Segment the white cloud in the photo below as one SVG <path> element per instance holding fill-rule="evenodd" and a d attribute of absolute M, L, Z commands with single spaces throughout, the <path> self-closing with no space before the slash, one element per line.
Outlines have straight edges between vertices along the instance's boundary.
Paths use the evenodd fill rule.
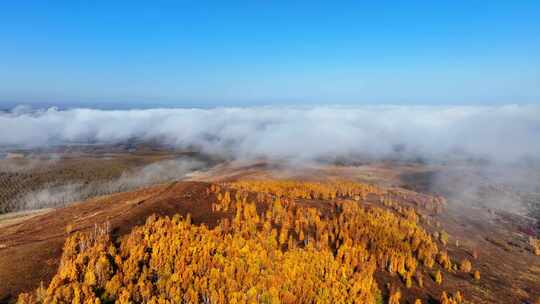
<path fill-rule="evenodd" d="M 249 158 L 258 157 L 308 159 L 355 155 L 386 156 L 392 153 L 396 146 L 404 145 L 409 155 L 435 157 L 456 151 L 503 160 L 540 155 L 540 106 L 507 105 L 478 107 L 468 106 L 451 106 L 445 107 L 415 106 L 303 107 L 263 107 L 241 108 L 113 110 L 73 109 L 62 111 L 55 108 L 31 111 L 26 108 L 19 108 L 8 113 L 0 114 L 0 145 L 44 146 L 57 143 L 89 141 L 118 142 L 131 138 L 156 139 L 181 147 L 194 146 L 208 153 L 225 153 L 237 158 Z"/>

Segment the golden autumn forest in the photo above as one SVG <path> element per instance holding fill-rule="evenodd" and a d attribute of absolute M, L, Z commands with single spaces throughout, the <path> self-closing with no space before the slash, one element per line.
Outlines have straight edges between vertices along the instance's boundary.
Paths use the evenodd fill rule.
<path fill-rule="evenodd" d="M 116 242 L 111 239 L 107 223 L 97 225 L 91 233 L 72 232 L 65 243 L 59 269 L 49 285 L 19 296 L 18 303 L 293 303 L 401 303 L 410 289 L 444 285 L 445 273 L 458 272 L 465 274 L 471 280 L 481 280 L 480 273 L 469 259 L 452 260 L 444 248 L 448 241 L 448 234 L 416 210 L 434 213 L 442 212 L 446 201 L 441 197 L 428 197 L 415 201 L 416 208 L 403 206 L 398 201 L 408 195 L 405 191 L 388 190 L 371 185 L 344 181 L 326 182 L 307 182 L 271 180 L 251 180 L 211 185 L 207 190 L 207 198 L 212 201 L 212 212 L 221 215 L 218 224 L 213 227 L 193 224 L 190 215 L 167 217 L 150 216 L 144 225 L 134 228 L 131 233 Z M 438 300 L 442 304 L 469 303 L 460 290 L 446 290 L 442 288 Z M 392 278 L 382 287 L 377 279 L 378 272 Z M 424 225 L 435 228 L 433 234 L 426 231 Z M 309 205 L 312 200 L 319 200 L 321 204 Z M 414 304 L 425 303 L 420 299 L 414 299 Z"/>

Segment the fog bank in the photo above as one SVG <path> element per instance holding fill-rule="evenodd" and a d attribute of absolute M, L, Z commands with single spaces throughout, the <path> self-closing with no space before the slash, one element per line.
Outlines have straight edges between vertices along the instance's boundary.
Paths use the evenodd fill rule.
<path fill-rule="evenodd" d="M 507 105 L 503 106 L 367 106 L 347 107 L 327 106 L 305 107 L 271 107 L 192 109 L 103 110 L 77 108 L 69 110 L 16 108 L 7 112 L 0 113 L 0 146 L 44 147 L 55 144 L 90 142 L 115 143 L 135 138 L 143 140 L 157 140 L 179 147 L 193 147 L 206 153 L 226 155 L 238 159 L 247 159 L 261 157 L 305 160 L 362 155 L 383 158 L 397 154 L 430 158 L 449 155 L 462 154 L 498 160 L 513 160 L 540 155 L 540 106 Z"/>

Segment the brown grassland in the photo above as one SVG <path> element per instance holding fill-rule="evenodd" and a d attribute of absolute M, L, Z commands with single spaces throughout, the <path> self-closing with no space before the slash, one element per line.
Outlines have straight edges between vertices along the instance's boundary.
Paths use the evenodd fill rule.
<path fill-rule="evenodd" d="M 212 182 L 176 182 L 93 199 L 16 221 L 0 228 L 0 300 L 24 303 L 141 303 L 438 303 L 536 303 L 540 296 L 540 257 L 535 256 L 536 239 L 516 235 L 515 229 L 502 219 L 486 220 L 484 213 L 474 209 L 458 210 L 440 196 L 419 193 L 400 188 L 359 181 L 354 169 L 318 168 L 316 178 L 304 177 L 273 178 L 267 166 L 249 166 L 228 170 L 223 168 L 195 178 Z M 385 178 L 387 171 L 377 168 L 382 174 L 370 177 Z"/>

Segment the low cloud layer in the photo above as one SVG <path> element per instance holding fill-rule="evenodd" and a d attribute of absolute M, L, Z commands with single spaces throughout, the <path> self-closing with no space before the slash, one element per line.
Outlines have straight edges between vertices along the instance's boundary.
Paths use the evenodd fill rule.
<path fill-rule="evenodd" d="M 0 114 L 0 146 L 44 147 L 49 145 L 79 142 L 119 142 L 135 138 L 143 140 L 159 140 L 178 147 L 195 147 L 206 153 L 226 155 L 235 158 L 250 158 L 263 157 L 272 158 L 315 159 L 366 155 L 372 157 L 385 157 L 397 153 L 408 156 L 433 157 L 451 155 L 456 153 L 505 161 L 540 155 L 540 106 L 527 106 L 510 105 L 481 107 L 465 106 L 438 107 L 420 106 L 299 107 L 280 108 L 276 107 L 197 109 L 98 110 L 94 109 L 72 109 L 63 111 L 54 108 L 37 110 L 20 107 Z"/>

